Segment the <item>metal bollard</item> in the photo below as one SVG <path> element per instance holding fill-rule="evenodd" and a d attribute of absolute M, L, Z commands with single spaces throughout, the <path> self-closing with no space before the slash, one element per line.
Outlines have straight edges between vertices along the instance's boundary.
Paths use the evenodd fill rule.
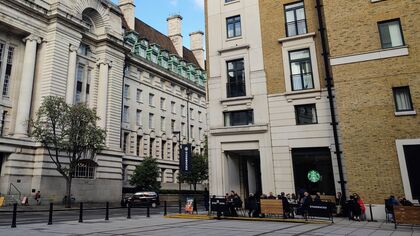
<path fill-rule="evenodd" d="M 131 219 L 131 205 L 129 202 L 127 209 L 127 219 Z"/>
<path fill-rule="evenodd" d="M 80 202 L 79 217 L 79 223 L 82 223 L 83 221 L 83 204 L 84 203 Z"/>
<path fill-rule="evenodd" d="M 53 211 L 53 203 L 50 203 L 49 212 L 49 214 L 48 225 L 52 225 L 52 221 Z"/>
<path fill-rule="evenodd" d="M 17 203 L 14 203 L 13 206 L 13 212 L 12 221 L 11 228 L 16 228 L 16 223 L 17 207 Z"/>
<path fill-rule="evenodd" d="M 182 212 L 181 205 L 181 200 L 180 198 L 178 204 L 179 202 L 179 214 L 183 213 Z"/>
<path fill-rule="evenodd" d="M 147 205 L 147 209 L 146 216 L 149 217 L 150 217 L 150 207 L 151 206 Z"/>
<path fill-rule="evenodd" d="M 109 220 L 109 202 L 106 202 L 106 211 L 105 220 Z"/>
<path fill-rule="evenodd" d="M 164 216 L 168 215 L 167 214 L 167 201 L 164 201 Z"/>
<path fill-rule="evenodd" d="M 218 201 L 216 205 L 217 207 L 217 219 L 220 220 L 221 218 L 220 204 Z"/>
<path fill-rule="evenodd" d="M 371 219 L 370 221 L 373 222 L 375 222 L 373 218 L 373 215 L 372 204 L 369 204 L 369 207 Z"/>

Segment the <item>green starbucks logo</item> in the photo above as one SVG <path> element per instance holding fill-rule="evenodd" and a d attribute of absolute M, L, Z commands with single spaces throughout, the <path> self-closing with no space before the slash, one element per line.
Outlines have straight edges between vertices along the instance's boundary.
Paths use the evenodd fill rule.
<path fill-rule="evenodd" d="M 319 182 L 321 177 L 318 171 L 312 170 L 310 170 L 307 175 L 309 181 L 310 181 L 314 183 L 315 183 Z"/>

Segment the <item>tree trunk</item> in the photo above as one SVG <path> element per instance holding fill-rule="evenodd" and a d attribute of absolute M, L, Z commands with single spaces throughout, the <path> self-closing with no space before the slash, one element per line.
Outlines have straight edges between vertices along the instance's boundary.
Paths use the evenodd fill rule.
<path fill-rule="evenodd" d="M 197 183 L 193 183 L 194 191 L 194 193 L 196 193 Z"/>
<path fill-rule="evenodd" d="M 68 196 L 64 199 L 66 199 L 65 203 L 65 207 L 67 208 L 71 208 L 71 185 L 72 181 L 71 178 L 66 178 L 66 196 Z"/>

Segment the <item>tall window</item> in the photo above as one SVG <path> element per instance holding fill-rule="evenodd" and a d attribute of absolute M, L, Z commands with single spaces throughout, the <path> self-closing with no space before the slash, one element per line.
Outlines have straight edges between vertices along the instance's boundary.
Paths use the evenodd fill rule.
<path fill-rule="evenodd" d="M 2 93 L 3 97 L 9 97 L 10 80 L 11 78 L 15 48 L 14 47 L 4 43 L 0 42 L 0 79 L 2 82 L 3 87 L 2 89 Z"/>
<path fill-rule="evenodd" d="M 141 110 L 138 109 L 136 112 L 136 124 L 137 126 L 141 126 L 142 123 L 141 118 Z"/>
<path fill-rule="evenodd" d="M 175 123 L 176 121 L 175 120 L 171 120 L 171 130 L 172 132 L 175 131 Z"/>
<path fill-rule="evenodd" d="M 185 105 L 181 105 L 180 108 L 181 108 L 181 112 L 180 112 L 182 116 L 186 116 L 185 111 Z"/>
<path fill-rule="evenodd" d="M 136 97 L 136 101 L 139 102 L 143 101 L 142 100 L 141 96 L 142 98 L 142 90 L 138 89 L 137 90 Z"/>
<path fill-rule="evenodd" d="M 399 19 L 395 19 L 393 20 L 386 21 L 382 22 L 379 22 L 378 24 L 380 35 L 382 48 L 389 48 L 401 46 L 405 45 L 404 41 L 401 24 Z"/>
<path fill-rule="evenodd" d="M 142 140 L 142 136 L 138 135 L 137 138 L 136 145 L 137 149 L 136 150 L 136 154 L 137 156 L 141 156 L 143 154 L 142 149 L 143 151 Z"/>
<path fill-rule="evenodd" d="M 129 117 L 129 106 L 124 106 L 123 111 L 123 122 L 128 123 Z"/>
<path fill-rule="evenodd" d="M 244 67 L 244 63 L 243 59 L 239 59 L 239 60 L 228 61 L 227 64 L 227 97 L 234 97 L 245 96 L 246 94 L 245 80 Z"/>
<path fill-rule="evenodd" d="M 149 116 L 149 129 L 153 129 L 154 127 L 153 120 L 154 118 L 154 114 L 150 113 Z"/>
<path fill-rule="evenodd" d="M 149 157 L 155 157 L 153 156 L 154 152 L 155 144 L 155 140 L 154 138 L 150 138 L 149 147 Z"/>
<path fill-rule="evenodd" d="M 164 98 L 160 98 L 160 107 L 162 110 L 166 110 L 165 103 L 166 99 Z"/>
<path fill-rule="evenodd" d="M 403 86 L 405 87 L 394 87 L 393 90 L 394 97 L 395 103 L 396 112 L 412 111 L 414 110 L 411 97 L 410 90 L 408 86 Z"/>
<path fill-rule="evenodd" d="M 165 131 L 165 117 L 161 117 L 161 122 L 160 127 L 161 125 L 161 131 Z"/>
<path fill-rule="evenodd" d="M 128 145 L 129 139 L 128 141 L 129 137 L 129 133 L 128 132 L 124 132 L 123 137 L 123 146 L 122 148 L 124 153 L 128 153 Z"/>
<path fill-rule="evenodd" d="M 202 112 L 200 111 L 198 111 L 198 118 L 199 122 L 202 122 Z"/>
<path fill-rule="evenodd" d="M 230 38 L 237 37 L 241 36 L 241 18 L 238 14 L 238 16 L 234 16 L 232 17 L 226 18 L 227 36 L 227 38 Z"/>
<path fill-rule="evenodd" d="M 302 1 L 286 5 L 285 6 L 286 30 L 287 37 L 288 36 L 293 36 L 307 33 L 306 19 L 305 17 L 304 2 Z"/>
<path fill-rule="evenodd" d="M 254 123 L 253 114 L 253 110 L 242 110 L 244 111 L 239 111 L 225 112 L 224 115 L 224 123 L 226 127 L 233 126 L 251 125 Z"/>
<path fill-rule="evenodd" d="M 166 155 L 166 141 L 162 140 L 161 149 L 161 158 L 164 159 L 165 159 Z"/>
<path fill-rule="evenodd" d="M 124 97 L 125 98 L 129 98 L 129 92 L 130 86 L 126 84 L 124 86 L 124 95 L 123 93 Z"/>
<path fill-rule="evenodd" d="M 150 93 L 149 96 L 149 104 L 150 106 L 154 106 L 154 94 Z"/>
<path fill-rule="evenodd" d="M 314 87 L 311 62 L 310 53 L 309 49 L 302 49 L 304 50 L 290 51 L 289 56 L 291 75 L 291 79 L 292 89 L 294 91 L 310 89 L 313 89 Z"/>
<path fill-rule="evenodd" d="M 190 138 L 192 138 L 193 140 L 194 136 L 194 125 L 190 125 Z"/>
<path fill-rule="evenodd" d="M 316 108 L 315 104 L 307 104 L 303 105 L 299 105 L 295 106 L 296 119 L 296 123 L 297 125 L 312 124 L 316 124 L 318 123 L 317 116 Z"/>
<path fill-rule="evenodd" d="M 196 119 L 194 117 L 194 109 L 192 108 L 191 107 L 189 112 L 191 113 L 189 115 L 191 120 L 192 120 Z"/>
<path fill-rule="evenodd" d="M 176 105 L 175 107 L 176 103 L 172 101 L 171 104 L 171 112 L 174 114 L 176 114 L 176 108 L 175 110 Z"/>
<path fill-rule="evenodd" d="M 185 133 L 185 123 L 183 122 L 181 122 L 181 135 L 184 135 Z"/>

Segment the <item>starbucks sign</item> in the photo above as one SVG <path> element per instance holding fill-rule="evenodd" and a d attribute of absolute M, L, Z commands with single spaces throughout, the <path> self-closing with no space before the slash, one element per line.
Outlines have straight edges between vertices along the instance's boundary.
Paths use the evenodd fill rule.
<path fill-rule="evenodd" d="M 310 170 L 307 175 L 309 181 L 315 183 L 316 183 L 320 181 L 321 177 L 318 171 L 314 170 Z"/>

